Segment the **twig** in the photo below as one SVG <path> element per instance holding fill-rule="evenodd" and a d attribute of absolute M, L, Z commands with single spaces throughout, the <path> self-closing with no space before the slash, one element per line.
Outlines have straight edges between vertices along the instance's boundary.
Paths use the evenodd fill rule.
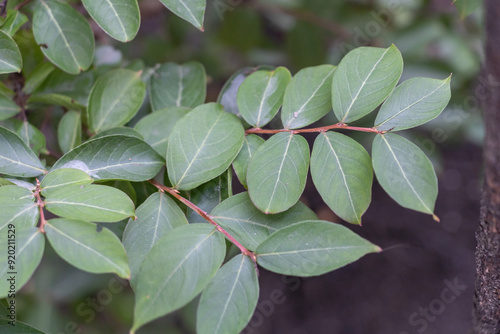
<path fill-rule="evenodd" d="M 30 0 L 27 0 L 23 1 L 23 2 L 19 4 L 14 7 L 15 10 L 19 10 L 20 9 L 26 5 L 30 2 L 32 1 Z"/>
<path fill-rule="evenodd" d="M 275 129 L 270 129 L 252 128 L 245 131 L 246 134 L 274 134 L 282 132 L 289 132 L 293 134 L 304 133 L 318 133 L 325 132 L 329 130 L 339 129 L 343 129 L 357 131 L 374 133 L 378 134 L 382 134 L 386 133 L 391 130 L 379 130 L 375 128 L 356 127 L 350 126 L 344 123 L 338 123 L 333 125 L 321 127 L 305 129 L 279 129 L 273 130 Z"/>
<path fill-rule="evenodd" d="M 44 201 L 41 199 L 40 192 L 41 194 L 40 182 L 37 178 L 36 180 L 36 189 L 35 191 L 36 203 L 39 209 L 40 217 L 40 224 L 39 228 L 41 233 L 45 233 L 44 227 L 46 223 L 46 219 L 45 218 L 43 209 L 45 205 Z"/>
<path fill-rule="evenodd" d="M 159 183 L 153 179 L 149 180 L 149 182 L 161 191 L 166 192 L 178 199 L 178 200 L 197 213 L 211 224 L 215 226 L 217 230 L 223 234 L 226 238 L 239 248 L 244 255 L 249 256 L 254 263 L 256 269 L 258 274 L 257 260 L 255 254 L 247 249 L 217 223 L 213 219 L 209 214 L 179 194 L 178 190 L 166 186 Z"/>

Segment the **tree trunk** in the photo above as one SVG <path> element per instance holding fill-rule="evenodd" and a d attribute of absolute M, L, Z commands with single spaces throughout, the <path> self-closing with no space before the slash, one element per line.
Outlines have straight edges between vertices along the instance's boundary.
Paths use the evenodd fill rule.
<path fill-rule="evenodd" d="M 484 115 L 486 130 L 484 149 L 485 177 L 479 229 L 476 234 L 477 243 L 476 256 L 477 271 L 475 291 L 474 310 L 474 333 L 489 334 L 500 334 L 500 328 L 500 88 L 499 84 L 500 80 L 500 0 L 486 0 L 485 4 L 487 41 L 486 46 L 486 62 L 484 72 L 486 79 L 481 81 L 488 83 L 482 89 L 490 94 L 485 95 L 484 104 Z"/>

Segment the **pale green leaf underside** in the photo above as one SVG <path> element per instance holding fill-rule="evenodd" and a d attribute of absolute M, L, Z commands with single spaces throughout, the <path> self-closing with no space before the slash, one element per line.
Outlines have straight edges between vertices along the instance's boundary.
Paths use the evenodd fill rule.
<path fill-rule="evenodd" d="M 170 231 L 177 227 L 188 224 L 186 218 L 181 210 L 173 200 L 165 194 L 157 192 L 151 195 L 136 211 L 137 220 L 130 219 L 124 232 L 123 237 L 123 243 L 128 255 L 131 272 L 131 279 L 133 286 L 136 280 L 139 270 L 146 256 L 157 241 L 167 234 Z"/>
<path fill-rule="evenodd" d="M 433 214 L 434 207 L 438 192 L 437 179 L 432 164 L 422 150 L 406 139 L 396 134 L 386 134 L 384 135 L 377 135 L 373 143 L 372 154 L 373 165 L 376 177 L 380 184 L 391 197 L 402 206 L 411 209 L 429 214 Z"/>
<path fill-rule="evenodd" d="M 9 276 L 15 276 L 15 292 L 19 291 L 27 282 L 38 266 L 41 260 L 44 251 L 45 239 L 42 233 L 36 228 L 19 229 L 16 225 L 15 233 L 8 235 L 15 235 L 15 243 L 8 243 L 8 237 L 7 230 L 2 230 L 0 234 L 2 237 L 0 240 L 0 251 L 5 255 L 0 258 L 0 298 L 4 298 L 9 294 L 10 286 Z M 15 245 L 15 250 L 12 257 L 8 256 L 12 250 L 9 246 Z M 12 260 L 14 263 L 9 265 L 8 260 Z"/>
<path fill-rule="evenodd" d="M 88 174 L 78 169 L 68 168 L 61 168 L 50 172 L 44 177 L 40 185 L 41 190 L 43 196 L 48 196 L 59 190 L 64 187 L 70 186 L 91 184 L 93 181 Z"/>
<path fill-rule="evenodd" d="M 10 73 L 15 72 L 20 72 L 22 68 L 22 60 L 21 53 L 18 46 L 12 38 L 5 32 L 0 30 L 0 74 Z"/>
<path fill-rule="evenodd" d="M 6 233 L 6 228 L 8 224 L 15 224 L 17 229 L 19 230 L 35 226 L 38 220 L 39 215 L 39 211 L 34 199 L 34 194 L 28 189 L 13 185 L 7 185 L 0 187 L 0 210 L 2 219 L 0 221 L 0 233 Z"/>
<path fill-rule="evenodd" d="M 264 241 L 256 250 L 258 264 L 269 270 L 280 274 L 305 277 L 321 275 L 344 266 L 369 253 L 381 251 L 379 248 L 341 225 L 325 221 L 304 221 L 280 230 Z"/>
<path fill-rule="evenodd" d="M 88 174 L 95 180 L 125 180 L 138 182 L 148 180 L 154 177 L 164 165 L 164 160 L 146 143 L 134 137 L 119 135 L 111 135 L 89 141 L 77 147 L 66 154 L 54 164 L 52 170 L 60 168 L 74 168 L 82 170 Z"/>
<path fill-rule="evenodd" d="M 198 334 L 227 333 L 238 333 L 242 331 L 253 315 L 258 300 L 259 292 L 259 287 L 257 273 L 251 260 L 248 256 L 237 255 L 220 269 L 202 294 L 197 311 L 197 319 L 196 326 Z"/>
<path fill-rule="evenodd" d="M 295 204 L 299 199 L 304 189 L 306 181 L 309 164 L 309 147 L 307 142 L 304 137 L 286 132 L 282 132 L 274 135 L 263 144 L 259 148 L 250 162 L 248 169 L 247 181 L 250 197 L 255 206 L 265 213 L 277 213 L 285 211 Z"/>
<path fill-rule="evenodd" d="M 334 132 L 326 132 L 318 135 L 315 141 L 311 158 L 311 175 L 316 188 L 327 205 L 341 218 L 350 223 L 361 224 L 361 217 L 368 207 L 371 201 L 371 189 L 373 177 L 373 173 L 370 156 L 363 147 L 354 140 L 342 134 Z"/>
<path fill-rule="evenodd" d="M 189 22 L 197 28 L 203 31 L 203 25 L 206 6 L 206 0 L 160 0 L 168 9 L 178 16 Z"/>
<path fill-rule="evenodd" d="M 402 130 L 418 126 L 427 122 L 437 117 L 444 109 L 448 103 L 451 97 L 450 82 L 451 77 L 444 80 L 439 80 L 427 78 L 413 78 L 404 82 L 395 89 L 381 107 L 379 112 L 375 121 L 375 127 L 383 131 L 395 131 Z"/>
<path fill-rule="evenodd" d="M 139 29 L 140 23 L 140 12 L 137 0 L 81 0 L 84 6 L 91 16 L 108 35 L 122 42 L 127 42 L 133 39 L 136 35 Z"/>
<path fill-rule="evenodd" d="M 244 130 L 237 117 L 224 111 L 221 105 L 212 103 L 198 106 L 176 123 L 168 140 L 167 159 L 167 168 L 170 181 L 177 189 L 190 190 L 218 176 L 230 166 L 242 146 L 244 138 Z"/>
<path fill-rule="evenodd" d="M 370 47 L 363 47 L 354 49 L 343 58 L 333 76 L 332 87 L 332 104 L 335 115 L 341 122 L 346 123 L 359 119 L 368 114 L 384 101 L 394 88 L 399 80 L 403 70 L 403 60 L 400 51 L 393 45 L 386 49 Z"/>
<path fill-rule="evenodd" d="M 255 250 L 258 245 L 278 230 L 298 222 L 317 219 L 316 214 L 300 201 L 286 211 L 278 214 L 265 214 L 255 207 L 246 191 L 245 192 L 232 196 L 224 201 L 211 211 L 211 217 L 218 223 L 244 246 L 251 250 Z"/>
<path fill-rule="evenodd" d="M 44 173 L 45 169 L 38 158 L 33 152 L 19 136 L 6 128 L 0 127 L 0 173 L 13 176 L 24 177 L 33 177 L 38 176 Z"/>
<path fill-rule="evenodd" d="M 206 287 L 219 268 L 224 259 L 226 246 L 222 235 L 215 230 L 213 226 L 206 224 L 193 224 L 176 228 L 170 232 L 156 243 L 146 257 L 139 273 L 137 285 L 135 289 L 136 299 L 132 332 L 149 322 L 182 307 L 190 301 Z"/>
<path fill-rule="evenodd" d="M 254 134 L 250 134 L 245 136 L 242 148 L 233 162 L 233 167 L 237 177 L 241 184 L 247 189 L 248 189 L 246 178 L 247 176 L 248 166 L 252 158 L 257 150 L 265 141 L 264 139 Z"/>
<path fill-rule="evenodd" d="M 131 199 L 122 191 L 112 187 L 100 185 L 79 185 L 63 187 L 46 195 L 45 205 L 47 210 L 64 218 L 87 221 L 102 222 L 116 222 L 131 217 L 135 217 L 134 205 Z"/>
<path fill-rule="evenodd" d="M 84 70 L 88 69 L 92 63 L 95 44 L 94 35 L 90 26 L 86 19 L 74 9 L 69 4 L 54 0 L 39 0 L 34 12 L 33 21 L 33 30 L 34 36 L 44 55 L 53 63 L 64 71 L 71 74 L 77 74 Z"/>
<path fill-rule="evenodd" d="M 93 273 L 115 273 L 121 277 L 126 279 L 130 278 L 130 271 L 125 250 L 117 236 L 105 227 L 98 231 L 95 224 L 83 221 L 64 219 L 53 219 L 48 221 L 45 227 L 47 237 L 54 250 L 66 261 L 72 265 L 82 270 Z"/>

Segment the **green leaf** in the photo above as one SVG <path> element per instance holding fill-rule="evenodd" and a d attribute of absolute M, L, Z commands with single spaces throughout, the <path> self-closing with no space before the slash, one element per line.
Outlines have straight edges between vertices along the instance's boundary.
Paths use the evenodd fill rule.
<path fill-rule="evenodd" d="M 90 15 L 105 32 L 112 37 L 122 42 L 127 42 L 133 39 L 136 35 L 139 29 L 140 23 L 140 12 L 137 0 L 82 0 L 83 4 Z"/>
<path fill-rule="evenodd" d="M 130 137 L 134 137 L 138 139 L 143 141 L 143 137 L 140 133 L 133 129 L 128 127 L 116 127 L 106 130 L 102 131 L 95 135 L 91 138 L 93 140 L 104 137 L 112 135 L 122 135 Z"/>
<path fill-rule="evenodd" d="M 10 98 L 6 96 L 0 94 L 0 121 L 5 120 L 14 116 L 20 112 L 21 108 Z"/>
<path fill-rule="evenodd" d="M 6 33 L 0 30 L 0 74 L 10 73 L 15 72 L 20 72 L 22 68 L 22 60 L 21 53 L 18 46 L 12 38 Z"/>
<path fill-rule="evenodd" d="M 142 118 L 133 128 L 141 134 L 146 142 L 162 156 L 166 156 L 167 151 L 168 139 L 176 122 L 187 114 L 191 110 L 181 107 L 173 107 L 165 109 L 159 110 Z"/>
<path fill-rule="evenodd" d="M 204 30 L 203 25 L 206 6 L 206 0 L 160 0 L 168 9 L 178 16 L 187 21 L 193 25 L 197 28 L 202 31 Z"/>
<path fill-rule="evenodd" d="M 40 185 L 41 191 L 43 196 L 50 196 L 62 188 L 70 186 L 91 184 L 93 181 L 88 174 L 78 169 L 68 168 L 62 168 L 49 172 L 43 179 Z"/>
<path fill-rule="evenodd" d="M 426 213 L 433 215 L 434 219 L 438 219 L 433 213 L 435 203 L 438 191 L 437 178 L 432 164 L 422 150 L 408 140 L 396 134 L 387 134 L 383 135 L 377 135 L 373 143 L 372 152 L 372 158 L 374 171 L 378 181 L 387 193 L 398 203 L 403 207 Z"/>
<path fill-rule="evenodd" d="M 49 74 L 47 78 L 36 91 L 36 94 L 50 94 L 61 95 L 67 98 L 71 98 L 72 103 L 78 105 L 85 107 L 88 102 L 89 95 L 95 81 L 94 77 L 98 74 L 93 71 L 88 71 L 75 75 L 69 74 L 57 68 Z M 66 107 L 70 110 L 76 108 L 70 107 Z"/>
<path fill-rule="evenodd" d="M 15 320 L 15 327 L 10 324 L 11 320 L 9 319 L 1 319 L 0 317 L 0 330 L 2 333 L 17 334 L 46 334 L 37 329 L 17 320 Z"/>
<path fill-rule="evenodd" d="M 37 156 L 42 152 L 46 152 L 46 140 L 43 134 L 38 128 L 31 124 L 26 121 L 13 120 L 16 128 L 16 132 L 31 149 Z"/>
<path fill-rule="evenodd" d="M 89 141 L 77 147 L 66 154 L 54 164 L 53 169 L 64 168 L 76 168 L 82 170 L 91 176 L 94 180 L 126 180 L 139 182 L 148 180 L 154 177 L 161 169 L 164 165 L 164 161 L 148 144 L 134 137 L 119 135 L 112 135 Z"/>
<path fill-rule="evenodd" d="M 34 36 L 44 55 L 53 63 L 64 71 L 71 74 L 77 74 L 84 70 L 88 69 L 92 63 L 95 45 L 94 35 L 90 26 L 86 19 L 77 11 L 68 4 L 55 0 L 39 0 L 34 12 L 33 21 L 33 30 Z"/>
<path fill-rule="evenodd" d="M 355 261 L 367 254 L 382 251 L 379 247 L 362 238 L 344 226 L 326 221 L 305 221 L 282 229 L 269 237 L 256 250 L 258 264 L 271 271 L 286 275 L 307 277 L 320 275 L 337 269 Z"/>
<path fill-rule="evenodd" d="M 49 76 L 56 68 L 51 63 L 47 62 L 39 63 L 26 79 L 23 89 L 24 93 L 31 94 L 37 90 L 45 81 Z"/>
<path fill-rule="evenodd" d="M 214 179 L 194 189 L 189 192 L 189 200 L 204 211 L 208 213 L 224 200 L 233 195 L 232 192 L 232 173 L 230 168 L 228 170 Z M 206 223 L 206 220 L 194 211 L 188 208 L 186 215 L 189 223 Z"/>
<path fill-rule="evenodd" d="M 190 62 L 182 65 L 171 63 L 165 63 L 155 70 L 148 83 L 148 88 L 150 95 L 150 100 L 153 111 L 155 111 L 171 107 L 180 107 L 193 108 L 198 106 L 205 102 L 206 94 L 206 74 L 203 65 L 197 62 Z"/>
<path fill-rule="evenodd" d="M 383 131 L 398 131 L 418 126 L 427 122 L 437 117 L 444 109 L 448 103 L 451 97 L 450 82 L 451 76 L 444 80 L 439 80 L 427 78 L 413 78 L 404 82 L 395 89 L 381 107 L 379 112 L 375 121 L 375 127 Z"/>
<path fill-rule="evenodd" d="M 73 186 L 63 187 L 46 195 L 45 206 L 47 210 L 64 218 L 98 222 L 116 222 L 131 217 L 135 217 L 133 201 L 123 192 L 115 188 L 101 185 L 81 185 Z"/>
<path fill-rule="evenodd" d="M 38 266 L 41 260 L 44 251 L 45 239 L 43 235 L 38 228 L 33 227 L 25 229 L 20 229 L 16 223 L 1 232 L 2 236 L 0 240 L 0 249 L 4 255 L 0 259 L 0 298 L 4 298 L 11 294 L 17 293 L 28 281 Z M 12 283 L 16 287 L 11 289 Z M 13 282 L 8 280 L 14 278 Z"/>
<path fill-rule="evenodd" d="M 354 140 L 342 134 L 333 132 L 329 132 L 319 134 L 316 139 L 314 145 L 311 158 L 311 175 L 314 183 L 319 193 L 327 205 L 341 218 L 350 223 L 361 224 L 361 216 L 367 209 L 371 201 L 371 189 L 373 178 L 373 173 L 370 156 L 363 147 Z"/>
<path fill-rule="evenodd" d="M 72 98 L 72 97 L 60 94 L 54 93 L 39 93 L 31 95 L 28 99 L 28 108 L 32 108 L 36 109 L 32 105 L 37 103 L 49 105 L 56 105 L 64 107 L 67 109 L 74 110 L 83 111 L 87 108 Z"/>
<path fill-rule="evenodd" d="M 281 132 L 273 136 L 258 148 L 248 167 L 247 181 L 250 197 L 257 208 L 266 214 L 283 212 L 293 206 L 299 199 L 305 187 L 309 165 L 309 147 L 307 142 L 301 135 L 294 135 L 288 132 Z"/>
<path fill-rule="evenodd" d="M 38 176 L 46 172 L 40 161 L 34 153 L 17 134 L 5 128 L 0 127 L 0 173 L 20 177 L 33 177 Z"/>
<path fill-rule="evenodd" d="M 299 201 L 288 210 L 282 213 L 270 215 L 263 213 L 256 208 L 252 202 L 247 192 L 244 192 L 230 197 L 217 206 L 211 213 L 212 218 L 242 244 L 242 245 L 251 250 L 255 250 L 257 246 L 274 233 L 280 229 L 301 221 L 308 220 L 317 220 L 317 215 L 303 203 Z"/>
<path fill-rule="evenodd" d="M 284 93 L 291 79 L 291 75 L 287 68 L 279 67 L 273 71 L 256 71 L 245 79 L 239 88 L 237 96 L 238 107 L 241 114 L 246 121 L 253 126 L 258 128 L 262 127 L 271 121 L 276 116 L 283 101 Z"/>
<path fill-rule="evenodd" d="M 244 139 L 243 146 L 237 156 L 233 162 L 233 167 L 240 183 L 247 189 L 248 189 L 246 178 L 247 176 L 248 166 L 257 149 L 266 141 L 259 136 L 252 134 L 248 134 Z"/>
<path fill-rule="evenodd" d="M 259 287 L 257 273 L 251 260 L 248 256 L 238 255 L 228 262 L 220 269 L 202 294 L 197 311 L 196 333 L 201 334 L 224 333 L 240 333 L 245 327 L 250 320 L 256 307 L 259 295 Z"/>
<path fill-rule="evenodd" d="M 81 144 L 82 138 L 81 114 L 76 111 L 69 111 L 64 114 L 59 123 L 57 132 L 58 142 L 61 149 L 63 153 L 67 153 L 76 147 Z"/>
<path fill-rule="evenodd" d="M 4 23 L 0 29 L 11 37 L 27 22 L 28 22 L 28 17 L 22 13 L 17 10 L 8 10 L 7 13 L 6 19 Z"/>
<path fill-rule="evenodd" d="M 128 255 L 131 272 L 131 280 L 133 285 L 135 285 L 137 276 L 140 268 L 144 260 L 151 249 L 158 241 L 170 231 L 180 226 L 189 224 L 182 211 L 172 199 L 163 193 L 156 192 L 149 197 L 136 211 L 137 220 L 129 219 L 129 220 L 123 235 L 123 243 Z"/>
<path fill-rule="evenodd" d="M 117 236 L 112 232 L 104 227 L 98 232 L 95 224 L 82 221 L 66 219 L 50 219 L 45 225 L 46 235 L 51 245 L 58 255 L 72 265 L 82 270 L 92 273 L 115 273 L 119 276 L 126 279 L 130 279 L 130 270 L 128 264 L 127 256 L 124 248 Z"/>
<path fill-rule="evenodd" d="M 343 123 L 348 123 L 359 119 L 373 111 L 376 107 L 382 103 L 392 91 L 399 80 L 403 70 L 403 60 L 400 51 L 393 45 L 386 49 L 370 47 L 365 47 L 357 48 L 348 53 L 342 60 L 333 76 L 332 87 L 332 103 L 334 112 L 337 118 Z"/>
<path fill-rule="evenodd" d="M 14 185 L 16 184 L 12 182 L 7 179 L 1 178 L 0 179 L 0 187 L 3 186 L 10 185 Z"/>
<path fill-rule="evenodd" d="M 206 224 L 195 224 L 184 226 L 174 229 L 156 243 L 147 256 L 141 268 L 138 278 L 137 286 L 135 290 L 136 298 L 132 334 L 144 324 L 180 308 L 188 303 L 206 287 L 218 270 L 224 259 L 226 246 L 222 234 L 218 233 L 213 226 Z"/>
<path fill-rule="evenodd" d="M 15 224 L 17 229 L 20 230 L 35 226 L 39 217 L 39 211 L 35 201 L 34 194 L 28 189 L 13 185 L 6 185 L 1 187 L 0 188 L 0 211 L 2 215 L 2 219 L 0 221 L 0 231 L 4 230 L 8 224 Z"/>
<path fill-rule="evenodd" d="M 88 105 L 88 115 L 89 125 L 93 131 L 97 133 L 104 130 L 124 125 L 133 118 L 141 106 L 144 100 L 146 92 L 145 84 L 140 77 L 140 73 L 125 69 L 116 69 L 109 72 L 99 78 L 95 83 L 90 93 Z"/>
<path fill-rule="evenodd" d="M 241 148 L 244 140 L 244 130 L 237 117 L 224 111 L 222 105 L 211 103 L 202 105 L 194 109 L 176 123 L 169 138 L 167 153 L 167 168 L 170 181 L 177 189 L 190 190 L 218 176 L 229 167 Z"/>
<path fill-rule="evenodd" d="M 453 2 L 455 6 L 456 6 L 460 13 L 462 18 L 464 18 L 469 15 L 471 14 L 478 8 L 483 4 L 482 0 L 454 0 Z"/>
<path fill-rule="evenodd" d="M 334 65 L 320 65 L 320 66 L 305 68 L 298 72 L 292 79 L 286 90 L 283 102 L 281 117 L 283 125 L 288 129 L 294 129 L 304 127 L 311 124 L 326 115 L 331 109 L 331 94 L 332 76 L 336 69 Z"/>

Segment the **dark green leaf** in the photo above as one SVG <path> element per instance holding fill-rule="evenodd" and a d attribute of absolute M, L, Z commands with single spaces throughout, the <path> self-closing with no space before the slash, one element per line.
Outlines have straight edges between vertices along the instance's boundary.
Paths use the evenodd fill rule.
<path fill-rule="evenodd" d="M 49 241 L 56 252 L 66 261 L 72 265 L 82 270 L 93 273 L 115 273 L 119 276 L 126 279 L 130 279 L 130 271 L 125 250 L 119 239 L 114 233 L 104 227 L 98 232 L 95 224 L 83 221 L 64 219 L 51 219 L 45 225 L 46 234 Z"/>
<path fill-rule="evenodd" d="M 116 222 L 131 217 L 135 217 L 133 202 L 125 193 L 112 187 L 100 185 L 79 185 L 73 186 L 63 187 L 46 195 L 45 205 L 47 210 L 64 218 L 98 222 Z"/>
<path fill-rule="evenodd" d="M 64 114 L 59 123 L 58 128 L 57 134 L 58 140 L 59 145 L 63 153 L 67 153 L 76 147 L 81 144 L 82 139 L 81 128 L 81 114 L 76 111 L 69 111 Z"/>
<path fill-rule="evenodd" d="M 68 73 L 77 74 L 84 70 L 88 69 L 92 63 L 95 43 L 94 39 L 94 35 L 90 26 L 86 19 L 74 9 L 69 4 L 54 0 L 38 0 L 34 13 L 33 20 L 33 32 L 36 40 L 42 51 L 47 58 L 57 66 Z"/>
<path fill-rule="evenodd" d="M 37 329 L 30 326 L 17 320 L 15 322 L 15 326 L 12 326 L 10 322 L 13 320 L 5 319 L 1 319 L 0 317 L 0 330 L 2 333 L 17 334 L 45 334 Z"/>
<path fill-rule="evenodd" d="M 62 168 L 49 172 L 43 179 L 40 185 L 41 191 L 44 196 L 49 196 L 64 187 L 70 186 L 91 184 L 93 181 L 88 174 L 78 169 L 68 168 Z"/>
<path fill-rule="evenodd" d="M 16 72 L 20 72 L 22 68 L 22 60 L 21 53 L 18 46 L 12 38 L 5 32 L 0 30 L 0 74 Z"/>
<path fill-rule="evenodd" d="M 31 95 L 28 99 L 28 108 L 32 108 L 32 104 L 38 104 L 36 103 L 51 105 L 58 105 L 73 110 L 84 111 L 86 107 L 70 97 L 65 95 L 54 93 L 36 93 L 38 94 Z"/>
<path fill-rule="evenodd" d="M 318 219 L 316 214 L 300 201 L 283 213 L 275 214 L 265 214 L 258 210 L 251 201 L 247 191 L 230 197 L 217 206 L 211 213 L 212 218 L 241 243 L 242 245 L 251 250 L 255 250 L 257 246 L 274 233 L 280 229 L 301 221 Z"/>
<path fill-rule="evenodd" d="M 224 111 L 221 105 L 212 103 L 202 105 L 194 109 L 176 123 L 169 138 L 167 153 L 167 168 L 170 181 L 177 189 L 190 190 L 218 176 L 229 167 L 241 148 L 244 138 L 244 130 L 238 118 Z"/>
<path fill-rule="evenodd" d="M 42 62 L 36 67 L 26 79 L 23 89 L 24 93 L 31 94 L 36 91 L 56 68 L 51 63 L 47 62 Z"/>
<path fill-rule="evenodd" d="M 246 178 L 249 164 L 257 149 L 266 141 L 258 136 L 253 134 L 249 134 L 244 138 L 243 146 L 237 156 L 233 162 L 233 167 L 240 183 L 247 189 L 248 189 Z"/>
<path fill-rule="evenodd" d="M 140 133 L 133 129 L 128 127 L 114 127 L 116 128 L 111 128 L 98 133 L 91 138 L 93 140 L 103 137 L 113 135 L 122 135 L 130 137 L 134 137 L 140 140 L 144 140 L 143 136 Z"/>
<path fill-rule="evenodd" d="M 288 129 L 294 129 L 304 127 L 318 120 L 327 114 L 331 109 L 331 92 L 332 76 L 336 69 L 334 65 L 322 65 L 314 67 L 306 68 L 298 72 L 292 79 L 286 90 L 283 102 L 281 117 L 283 125 Z"/>
<path fill-rule="evenodd" d="M 175 14 L 180 17 L 192 24 L 200 30 L 204 31 L 203 25 L 204 17 L 206 6 L 206 0 L 160 0 L 165 6 Z"/>
<path fill-rule="evenodd" d="M 372 154 L 373 165 L 376 177 L 380 184 L 391 197 L 403 207 L 430 214 L 437 220 L 437 218 L 433 213 L 438 191 L 437 178 L 432 164 L 424 153 L 417 146 L 401 136 L 394 134 L 388 134 L 384 135 L 377 135 L 373 143 Z"/>
<path fill-rule="evenodd" d="M 365 254 L 382 251 L 379 247 L 360 237 L 344 226 L 326 221 L 305 221 L 282 229 L 269 237 L 256 250 L 258 263 L 263 267 L 274 272 L 286 275 L 309 277 L 320 275 L 337 269 L 357 260 Z"/>
<path fill-rule="evenodd" d="M 36 127 L 26 121 L 13 120 L 17 122 L 15 122 L 15 131 L 31 149 L 37 156 L 42 152 L 46 152 L 46 141 L 45 137 L 41 131 Z"/>
<path fill-rule="evenodd" d="M 28 23 L 28 17 L 22 13 L 17 10 L 8 10 L 7 13 L 6 19 L 3 25 L 2 24 L 1 30 L 5 32 L 7 34 L 12 37 L 27 21 Z"/>
<path fill-rule="evenodd" d="M 371 201 L 371 189 L 373 178 L 373 173 L 370 156 L 363 147 L 354 140 L 342 134 L 333 132 L 329 132 L 319 134 L 316 139 L 314 145 L 311 158 L 311 175 L 314 183 L 318 191 L 325 202 L 339 217 L 350 223 L 361 224 L 361 217 L 368 207 Z"/>
<path fill-rule="evenodd" d="M 17 229 L 19 230 L 35 226 L 38 220 L 39 214 L 38 208 L 35 202 L 35 198 L 33 192 L 25 188 L 13 185 L 7 185 L 0 187 L 0 210 L 2 219 L 0 221 L 0 231 L 4 231 L 8 224 L 15 224 Z"/>
<path fill-rule="evenodd" d="M 163 159 L 146 143 L 136 138 L 122 135 L 111 135 L 86 142 L 66 154 L 56 162 L 52 169 L 65 168 L 76 168 L 82 170 L 91 176 L 94 180 L 114 180 L 112 179 L 126 180 L 139 182 L 148 180 L 154 177 L 164 165 Z"/>
<path fill-rule="evenodd" d="M 197 311 L 197 320 L 196 329 L 198 334 L 226 333 L 240 333 L 250 320 L 257 304 L 259 293 L 259 287 L 257 274 L 253 263 L 249 257 L 242 255 L 238 255 L 228 262 L 220 269 L 202 294 Z"/>
<path fill-rule="evenodd" d="M 0 94 L 0 121 L 5 120 L 14 116 L 20 112 L 21 108 L 8 97 Z"/>
<path fill-rule="evenodd" d="M 309 147 L 307 142 L 301 135 L 294 135 L 288 132 L 281 132 L 273 136 L 258 148 L 248 167 L 247 181 L 250 197 L 255 205 L 264 213 L 277 213 L 285 211 L 294 205 L 299 199 L 305 187 L 309 165 Z"/>
<path fill-rule="evenodd" d="M 393 45 L 386 49 L 370 47 L 365 47 L 357 48 L 348 53 L 342 60 L 333 76 L 332 91 L 332 102 L 334 113 L 340 122 L 347 123 L 357 120 L 370 113 L 387 98 L 394 88 L 399 80 L 403 70 L 403 60 L 400 51 Z"/>
<path fill-rule="evenodd" d="M 88 102 L 89 95 L 95 81 L 94 76 L 97 74 L 93 71 L 88 71 L 75 75 L 69 74 L 57 68 L 51 72 L 47 78 L 36 91 L 36 94 L 52 94 L 61 95 L 72 98 L 72 103 L 77 105 L 86 106 Z M 70 110 L 76 108 L 68 107 Z"/>
<path fill-rule="evenodd" d="M 194 224 L 180 227 L 173 230 L 155 244 L 147 256 L 141 268 L 135 292 L 136 300 L 132 333 L 145 324 L 149 322 L 184 306 L 204 289 L 218 270 L 224 259 L 226 246 L 222 234 L 218 233 L 213 226 L 206 224 Z"/>

